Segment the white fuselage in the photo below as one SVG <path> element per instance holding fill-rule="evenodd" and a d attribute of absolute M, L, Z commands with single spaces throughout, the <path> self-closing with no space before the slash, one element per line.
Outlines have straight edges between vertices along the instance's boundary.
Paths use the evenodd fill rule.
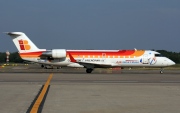
<path fill-rule="evenodd" d="M 111 67 L 147 67 L 164 67 L 176 64 L 171 60 L 166 57 L 160 56 L 156 57 L 155 54 L 159 54 L 158 52 L 152 51 L 144 51 L 146 52 L 142 55 L 138 57 L 134 56 L 135 57 L 125 56 L 105 56 L 100 56 L 96 58 L 93 58 L 93 55 L 90 55 L 87 57 L 86 58 L 82 56 L 83 57 L 76 58 L 76 60 L 80 62 L 84 62 L 88 64 L 103 64 L 96 67 L 102 67 L 100 68 L 106 67 L 104 68 Z M 66 57 L 67 58 L 63 58 L 57 59 L 59 58 L 50 61 L 45 59 L 35 58 L 24 58 L 22 59 L 26 60 L 39 63 L 41 64 L 50 65 L 58 66 L 65 67 L 63 66 L 72 67 L 83 67 L 85 66 L 78 63 L 75 63 L 70 61 L 70 58 Z"/>

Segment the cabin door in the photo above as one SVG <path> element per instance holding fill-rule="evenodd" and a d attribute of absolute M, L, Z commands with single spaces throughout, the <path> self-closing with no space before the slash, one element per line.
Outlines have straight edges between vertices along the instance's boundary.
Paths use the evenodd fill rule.
<path fill-rule="evenodd" d="M 143 64 L 148 64 L 149 63 L 148 56 L 146 53 L 144 56 L 143 54 Z"/>

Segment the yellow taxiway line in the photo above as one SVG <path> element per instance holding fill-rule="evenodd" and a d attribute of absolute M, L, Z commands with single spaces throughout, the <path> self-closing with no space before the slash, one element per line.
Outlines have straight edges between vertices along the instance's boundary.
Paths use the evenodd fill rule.
<path fill-rule="evenodd" d="M 40 105 L 48 88 L 50 82 L 53 75 L 54 74 L 50 74 L 48 79 L 45 84 L 40 94 L 32 108 L 30 112 L 31 113 L 37 113 Z"/>

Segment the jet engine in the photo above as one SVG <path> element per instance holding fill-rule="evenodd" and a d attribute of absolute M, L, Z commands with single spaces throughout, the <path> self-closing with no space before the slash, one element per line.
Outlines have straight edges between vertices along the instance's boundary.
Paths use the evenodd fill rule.
<path fill-rule="evenodd" d="M 66 57 L 66 50 L 64 49 L 53 49 L 52 52 L 52 57 L 55 58 L 62 58 Z"/>
<path fill-rule="evenodd" d="M 47 51 L 42 53 L 42 56 L 50 57 L 55 58 L 65 58 L 66 56 L 66 50 L 64 49 L 52 49 L 51 51 Z"/>

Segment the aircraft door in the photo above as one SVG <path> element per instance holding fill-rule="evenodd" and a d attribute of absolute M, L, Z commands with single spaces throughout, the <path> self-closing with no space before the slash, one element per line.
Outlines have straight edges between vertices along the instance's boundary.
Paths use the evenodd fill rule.
<path fill-rule="evenodd" d="M 143 54 L 143 64 L 148 64 L 149 63 L 148 56 L 146 53 L 144 56 Z"/>

